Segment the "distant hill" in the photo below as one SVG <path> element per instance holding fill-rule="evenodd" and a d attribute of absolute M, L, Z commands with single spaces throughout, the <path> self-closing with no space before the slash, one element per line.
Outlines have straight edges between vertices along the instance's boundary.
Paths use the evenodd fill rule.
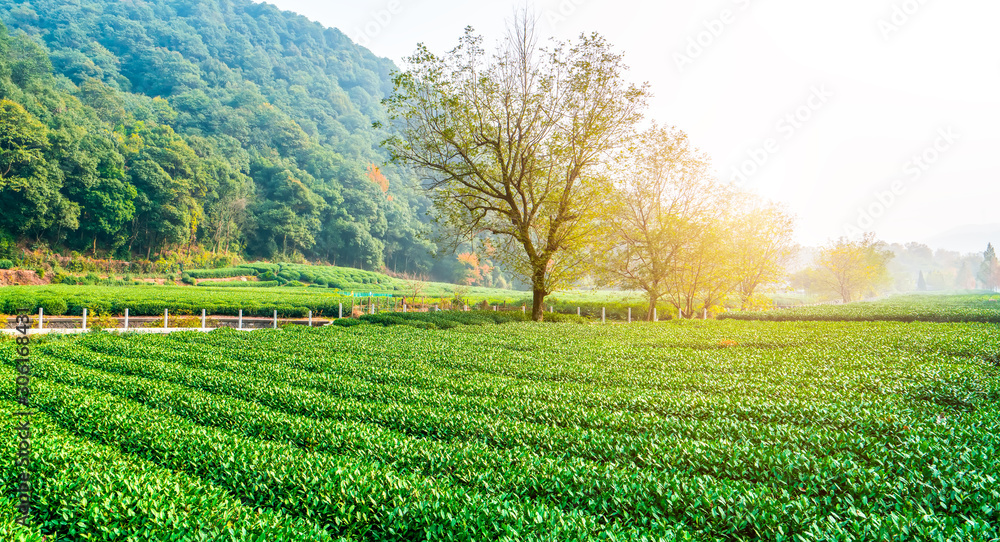
<path fill-rule="evenodd" d="M 0 0 L 0 83 L 0 124 L 0 161 L 8 171 L 0 171 L 0 235 L 126 258 L 199 245 L 214 250 L 235 250 L 251 256 L 272 257 L 293 252 L 343 265 L 377 270 L 384 264 L 401 272 L 427 272 L 433 264 L 425 214 L 427 203 L 409 172 L 390 166 L 375 169 L 388 158 L 378 144 L 384 136 L 371 126 L 386 119 L 380 101 L 391 89 L 392 63 L 355 44 L 341 32 L 269 5 L 243 0 Z M 22 156 L 4 150 L 13 147 L 27 149 Z"/>
<path fill-rule="evenodd" d="M 940 248 L 957 251 L 964 253 L 972 252 L 981 253 L 985 250 L 988 243 L 1000 244 L 1000 223 L 983 225 L 966 225 L 950 229 L 939 234 L 925 238 L 921 242 L 933 248 Z"/>

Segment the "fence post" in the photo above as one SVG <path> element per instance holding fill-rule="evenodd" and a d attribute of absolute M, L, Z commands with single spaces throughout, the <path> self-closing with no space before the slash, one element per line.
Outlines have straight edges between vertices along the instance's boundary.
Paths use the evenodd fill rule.
<path fill-rule="evenodd" d="M 201 320 L 201 325 L 202 329 L 206 329 L 206 309 L 202 309 Z"/>
<path fill-rule="evenodd" d="M 338 314 L 338 318 L 342 318 L 343 308 L 343 304 L 341 301 L 339 304 Z"/>
<path fill-rule="evenodd" d="M 602 307 L 602 323 L 605 323 L 605 307 Z"/>
<path fill-rule="evenodd" d="M 498 306 L 494 305 L 493 309 L 495 313 L 496 312 L 498 311 Z"/>
<path fill-rule="evenodd" d="M 703 319 L 707 319 L 707 308 L 703 308 Z"/>
<path fill-rule="evenodd" d="M 658 316 L 657 309 L 658 308 L 654 307 L 653 317 L 653 321 L 656 322 L 658 321 Z"/>
<path fill-rule="evenodd" d="M 129 309 L 127 308 L 126 307 L 125 312 L 124 329 L 127 330 L 129 326 Z"/>
<path fill-rule="evenodd" d="M 82 329 L 85 330 L 87 329 L 87 308 L 83 308 L 82 317 Z"/>
<path fill-rule="evenodd" d="M 239 309 L 238 329 L 242 329 L 243 327 L 243 310 Z"/>
<path fill-rule="evenodd" d="M 277 327 L 277 312 L 276 308 L 273 312 L 273 328 L 276 329 Z"/>
<path fill-rule="evenodd" d="M 522 305 L 522 313 L 525 314 L 526 312 L 526 306 L 524 305 Z"/>
<path fill-rule="evenodd" d="M 38 329 L 43 329 L 43 308 L 39 306 L 38 325 Z"/>
<path fill-rule="evenodd" d="M 308 313 L 309 325 L 309 327 L 312 327 L 312 310 L 310 309 Z"/>
<path fill-rule="evenodd" d="M 631 307 L 629 307 L 628 310 L 628 323 L 632 322 L 631 321 Z"/>
<path fill-rule="evenodd" d="M 581 314 L 580 307 L 577 307 L 577 316 L 580 316 Z M 603 307 L 602 310 L 603 312 Z"/>
<path fill-rule="evenodd" d="M 682 311 L 679 307 L 678 309 L 678 319 L 683 319 L 683 316 Z"/>
<path fill-rule="evenodd" d="M 163 325 L 164 329 L 168 328 L 168 309 L 165 309 L 164 312 L 164 321 Z"/>

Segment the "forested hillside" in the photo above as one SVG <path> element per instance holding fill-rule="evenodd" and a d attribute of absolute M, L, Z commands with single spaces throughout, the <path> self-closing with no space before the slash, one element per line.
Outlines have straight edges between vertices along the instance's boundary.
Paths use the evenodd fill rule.
<path fill-rule="evenodd" d="M 0 228 L 8 238 L 122 258 L 153 258 L 158 251 L 201 248 L 270 258 L 298 253 L 340 265 L 418 272 L 430 270 L 432 245 L 417 233 L 427 230 L 425 201 L 408 172 L 392 166 L 377 168 L 388 158 L 378 144 L 384 136 L 371 126 L 385 118 L 380 101 L 390 90 L 393 64 L 352 43 L 344 34 L 269 5 L 242 0 L 34 0 L 30 2 L 0 0 L 0 163 Z"/>

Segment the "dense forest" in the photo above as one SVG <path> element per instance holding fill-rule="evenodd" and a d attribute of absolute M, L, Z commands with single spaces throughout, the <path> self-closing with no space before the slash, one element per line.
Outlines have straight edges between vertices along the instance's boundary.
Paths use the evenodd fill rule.
<path fill-rule="evenodd" d="M 372 127 L 386 121 L 381 99 L 391 91 L 392 63 L 351 42 L 344 34 L 270 5 L 241 0 L 35 0 L 28 2 L 0 0 L 0 204 L 0 233 L 8 239 L 117 258 L 155 258 L 159 252 L 198 249 L 276 259 L 295 254 L 340 265 L 415 273 L 431 272 L 434 262 L 426 199 L 407 170 L 390 164 L 378 143 L 386 135 Z"/>

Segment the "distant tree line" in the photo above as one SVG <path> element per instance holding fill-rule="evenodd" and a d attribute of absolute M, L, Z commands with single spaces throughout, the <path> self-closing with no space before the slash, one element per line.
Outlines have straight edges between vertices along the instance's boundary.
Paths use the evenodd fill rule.
<path fill-rule="evenodd" d="M 983 253 L 964 254 L 943 249 L 933 250 L 927 245 L 915 242 L 903 244 L 879 242 L 870 233 L 860 240 L 840 239 L 821 248 L 815 258 L 815 265 L 796 271 L 790 278 L 790 284 L 793 288 L 822 296 L 833 295 L 845 301 L 850 301 L 884 292 L 894 292 L 995 289 L 1000 288 L 1000 266 L 993 246 L 990 242 Z"/>

